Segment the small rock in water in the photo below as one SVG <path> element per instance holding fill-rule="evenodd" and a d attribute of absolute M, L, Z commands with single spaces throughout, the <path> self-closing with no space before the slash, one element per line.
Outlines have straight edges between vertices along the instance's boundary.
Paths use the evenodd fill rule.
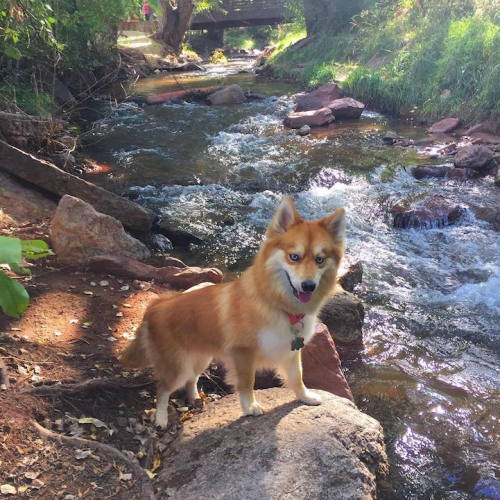
<path fill-rule="evenodd" d="M 471 168 L 477 170 L 489 169 L 490 163 L 494 156 L 493 150 L 483 145 L 469 145 L 459 149 L 454 159 L 454 166 L 461 168 Z"/>
<path fill-rule="evenodd" d="M 407 199 L 398 201 L 390 210 L 393 216 L 393 226 L 399 228 L 416 228 L 427 229 L 446 226 L 459 220 L 461 216 L 465 213 L 465 209 L 459 206 L 454 204 L 442 196 L 436 195 L 417 199 Z"/>
<path fill-rule="evenodd" d="M 298 129 L 297 134 L 301 136 L 305 136 L 309 134 L 311 131 L 311 127 L 308 125 L 304 125 Z"/>
<path fill-rule="evenodd" d="M 174 247 L 170 239 L 168 238 L 164 235 L 160 234 L 156 234 L 152 235 L 152 242 L 156 250 L 162 253 L 168 253 L 172 251 Z"/>
<path fill-rule="evenodd" d="M 399 137 L 397 133 L 393 131 L 388 131 L 382 136 L 382 140 L 387 144 L 392 145 L 395 141 L 399 139 Z"/>

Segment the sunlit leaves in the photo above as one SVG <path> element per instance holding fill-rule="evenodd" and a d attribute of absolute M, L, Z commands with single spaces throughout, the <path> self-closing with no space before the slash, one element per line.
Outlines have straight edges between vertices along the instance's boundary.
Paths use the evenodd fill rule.
<path fill-rule="evenodd" d="M 7 265 L 9 269 L 19 275 L 29 274 L 29 271 L 23 267 L 23 263 L 24 259 L 34 260 L 54 254 L 43 240 L 22 240 L 15 238 L 0 236 L 0 264 Z M 7 275 L 5 271 L 0 270 L 0 307 L 6 315 L 13 317 L 19 317 L 24 311 L 28 305 L 29 301 L 29 296 L 22 284 Z"/>

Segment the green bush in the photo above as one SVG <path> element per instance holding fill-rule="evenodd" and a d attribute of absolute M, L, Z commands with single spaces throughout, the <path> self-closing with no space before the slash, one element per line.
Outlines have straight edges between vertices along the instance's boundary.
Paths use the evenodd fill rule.
<path fill-rule="evenodd" d="M 23 267 L 23 260 L 36 260 L 53 254 L 45 242 L 41 240 L 22 240 L 15 238 L 0 236 L 0 264 L 6 264 L 11 270 L 20 275 L 30 274 L 29 270 Z M 4 271 L 0 269 L 0 307 L 6 315 L 17 318 L 24 312 L 29 303 L 29 296 L 25 288 L 16 280 L 9 277 Z"/>

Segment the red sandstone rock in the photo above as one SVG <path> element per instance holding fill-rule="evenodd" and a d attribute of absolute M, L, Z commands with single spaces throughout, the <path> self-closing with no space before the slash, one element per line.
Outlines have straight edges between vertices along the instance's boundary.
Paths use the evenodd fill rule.
<path fill-rule="evenodd" d="M 428 132 L 432 134 L 441 134 L 450 132 L 454 130 L 458 127 L 460 123 L 460 119 L 456 118 L 446 118 L 432 124 L 428 129 Z"/>
<path fill-rule="evenodd" d="M 333 115 L 334 115 L 335 119 L 356 119 L 360 117 L 365 107 L 363 103 L 354 99 L 346 97 L 346 98 L 337 99 L 331 102 L 328 106 L 331 110 Z"/>
<path fill-rule="evenodd" d="M 314 127 L 325 125 L 331 123 L 334 119 L 331 111 L 328 107 L 302 112 L 295 112 L 286 117 L 283 124 L 287 127 L 295 129 L 299 129 L 305 125 L 308 125 Z"/>
<path fill-rule="evenodd" d="M 462 148 L 460 148 L 454 158 L 454 166 L 461 168 L 469 168 L 477 170 L 487 169 L 494 156 L 493 151 L 484 145 L 469 145 Z"/>
<path fill-rule="evenodd" d="M 304 348 L 302 354 L 303 375 L 304 383 L 308 388 L 324 390 L 336 395 L 352 400 L 353 398 L 351 391 L 342 371 L 340 359 L 334 343 L 329 331 L 325 324 L 321 323 L 317 323 L 316 328 L 316 333 L 310 342 Z"/>
<path fill-rule="evenodd" d="M 390 209 L 393 216 L 393 223 L 395 227 L 402 228 L 427 228 L 442 227 L 456 222 L 464 213 L 464 209 L 441 196 L 437 195 L 426 197 L 422 199 L 411 200 L 402 200 L 397 203 Z"/>
<path fill-rule="evenodd" d="M 319 109 L 324 107 L 328 107 L 331 102 L 344 96 L 343 90 L 335 83 L 329 83 L 320 86 L 315 90 L 306 94 L 300 95 L 296 97 L 296 106 L 295 111 L 298 112 L 309 111 Z"/>

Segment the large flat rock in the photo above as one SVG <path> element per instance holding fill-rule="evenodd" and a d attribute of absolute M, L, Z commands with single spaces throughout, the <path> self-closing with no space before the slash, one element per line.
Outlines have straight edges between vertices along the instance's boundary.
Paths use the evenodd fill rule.
<path fill-rule="evenodd" d="M 359 411 L 352 402 L 322 391 L 323 404 L 314 407 L 295 402 L 291 390 L 274 388 L 256 392 L 267 413 L 259 417 L 242 417 L 236 394 L 227 396 L 217 402 L 209 403 L 203 412 L 185 423 L 182 434 L 167 450 L 157 484 L 159 499 L 172 498 L 218 500 L 272 500 L 276 499 L 335 500 L 371 499 L 376 497 L 376 481 L 388 473 L 388 465 L 381 425 L 374 419 Z"/>

